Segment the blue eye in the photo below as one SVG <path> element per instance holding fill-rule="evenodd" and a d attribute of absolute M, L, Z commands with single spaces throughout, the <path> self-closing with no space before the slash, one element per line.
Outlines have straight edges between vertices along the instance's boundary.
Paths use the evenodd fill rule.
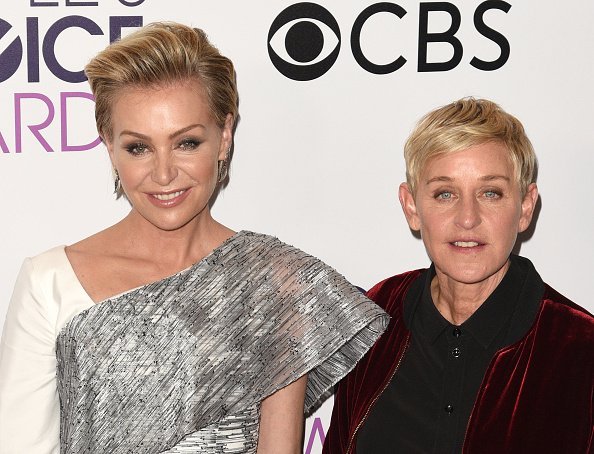
<path fill-rule="evenodd" d="M 436 194 L 436 198 L 439 199 L 444 200 L 448 200 L 452 198 L 452 193 L 448 191 L 443 191 Z"/>
<path fill-rule="evenodd" d="M 502 195 L 496 191 L 492 190 L 488 190 L 484 192 L 485 197 L 491 199 L 495 199 L 500 197 Z"/>

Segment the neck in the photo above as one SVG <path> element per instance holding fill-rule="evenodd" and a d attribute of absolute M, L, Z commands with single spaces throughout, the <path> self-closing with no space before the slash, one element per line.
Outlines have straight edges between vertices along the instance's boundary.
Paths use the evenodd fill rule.
<path fill-rule="evenodd" d="M 493 275 L 481 282 L 468 284 L 459 282 L 454 280 L 448 276 L 437 270 L 436 274 L 431 283 L 431 296 L 436 307 L 443 317 L 451 323 L 455 325 L 459 325 L 465 322 L 486 300 L 497 287 L 505 275 L 509 266 L 509 260 L 502 268 Z"/>
<path fill-rule="evenodd" d="M 165 269 L 183 269 L 195 263 L 207 255 L 222 242 L 234 234 L 234 232 L 216 221 L 211 217 L 209 212 L 203 213 L 185 225 L 175 230 L 164 230 L 157 227 L 146 220 L 133 208 L 130 213 L 119 223 L 115 226 L 122 243 L 122 255 L 140 258 L 152 262 Z"/>

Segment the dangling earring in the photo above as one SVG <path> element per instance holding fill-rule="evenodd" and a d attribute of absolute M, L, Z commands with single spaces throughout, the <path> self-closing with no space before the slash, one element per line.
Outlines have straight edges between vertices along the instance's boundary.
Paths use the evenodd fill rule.
<path fill-rule="evenodd" d="M 224 181 L 228 174 L 228 166 L 227 159 L 223 160 L 219 160 L 218 163 L 218 175 L 217 179 L 220 184 L 223 180 Z"/>
<path fill-rule="evenodd" d="M 115 175 L 114 186 L 114 193 L 116 196 L 118 199 L 121 194 L 122 187 L 121 186 L 121 182 L 118 171 L 115 168 L 114 170 Z"/>
<path fill-rule="evenodd" d="M 230 152 L 230 148 L 229 146 L 228 152 L 225 158 L 226 159 L 220 160 L 218 162 L 218 174 L 217 179 L 219 183 L 223 182 L 226 178 L 228 174 L 228 163 Z"/>

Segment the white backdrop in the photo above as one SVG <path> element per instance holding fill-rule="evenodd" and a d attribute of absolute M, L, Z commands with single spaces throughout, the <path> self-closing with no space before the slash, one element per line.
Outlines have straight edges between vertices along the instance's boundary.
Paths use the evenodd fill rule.
<path fill-rule="evenodd" d="M 22 259 L 58 244 L 68 244 L 112 224 L 129 210 L 125 201 L 114 201 L 110 167 L 104 146 L 83 146 L 96 140 L 92 101 L 76 93 L 90 93 L 86 82 L 67 82 L 55 63 L 74 75 L 92 56 L 109 43 L 110 25 L 133 15 L 136 21 L 174 20 L 203 28 L 221 51 L 235 62 L 238 74 L 241 120 L 237 130 L 229 186 L 221 193 L 212 211 L 217 219 L 234 229 L 248 229 L 272 234 L 325 260 L 357 285 L 367 288 L 389 275 L 429 264 L 421 242 L 411 235 L 397 201 L 397 187 L 404 177 L 402 146 L 415 121 L 430 109 L 466 95 L 491 98 L 523 122 L 538 154 L 541 209 L 532 232 L 521 245 L 521 253 L 533 261 L 546 282 L 592 312 L 594 304 L 588 292 L 593 249 L 594 221 L 591 184 L 594 165 L 594 132 L 591 106 L 594 102 L 594 43 L 592 37 L 594 1 L 570 0 L 560 3 L 537 0 L 508 0 L 509 11 L 501 1 L 449 0 L 450 7 L 460 12 L 461 24 L 455 35 L 463 50 L 460 63 L 445 71 L 418 71 L 421 12 L 432 6 L 427 1 L 397 0 L 406 13 L 400 18 L 386 11 L 369 17 L 361 31 L 361 49 L 368 61 L 385 65 L 401 55 L 408 60 L 398 71 L 376 75 L 359 66 L 351 50 L 351 31 L 357 18 L 373 1 L 318 1 L 335 18 L 341 38 L 317 19 L 309 21 L 324 32 L 324 46 L 314 63 L 329 54 L 340 43 L 337 59 L 324 75 L 303 82 L 284 76 L 271 62 L 267 46 L 269 29 L 280 12 L 298 2 L 283 1 L 109 0 L 24 0 L 1 10 L 0 18 L 0 180 L 5 191 L 0 242 L 0 324 Z M 319 453 L 331 410 L 331 401 L 307 422 L 306 453 Z M 509 43 L 509 60 L 490 72 L 471 66 L 472 57 L 495 62 L 501 54 L 501 37 Z M 448 62 L 454 53 L 451 43 L 429 43 L 428 62 Z M 446 32 L 453 20 L 446 12 L 430 12 L 428 33 Z M 473 17 L 478 6 L 490 7 L 482 19 L 500 38 L 491 39 L 478 32 Z M 278 54 L 287 58 L 282 34 L 270 43 Z M 290 25 L 275 31 L 284 34 Z M 60 24 L 72 25 L 60 32 Z"/>

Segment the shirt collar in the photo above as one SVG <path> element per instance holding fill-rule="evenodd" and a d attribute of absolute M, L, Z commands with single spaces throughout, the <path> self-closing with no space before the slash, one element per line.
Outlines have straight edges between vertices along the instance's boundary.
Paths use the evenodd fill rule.
<path fill-rule="evenodd" d="M 497 287 L 485 301 L 460 327 L 462 332 L 470 335 L 478 341 L 483 348 L 487 348 L 496 339 L 498 334 L 508 323 L 514 312 L 520 296 L 523 282 L 526 274 L 512 256 L 509 267 L 504 277 Z M 425 275 L 425 280 L 421 297 L 415 312 L 418 312 L 418 322 L 419 334 L 423 335 L 433 344 L 445 329 L 454 329 L 453 325 L 444 318 L 434 305 L 431 295 L 431 282 L 435 274 L 435 269 L 433 264 Z"/>

